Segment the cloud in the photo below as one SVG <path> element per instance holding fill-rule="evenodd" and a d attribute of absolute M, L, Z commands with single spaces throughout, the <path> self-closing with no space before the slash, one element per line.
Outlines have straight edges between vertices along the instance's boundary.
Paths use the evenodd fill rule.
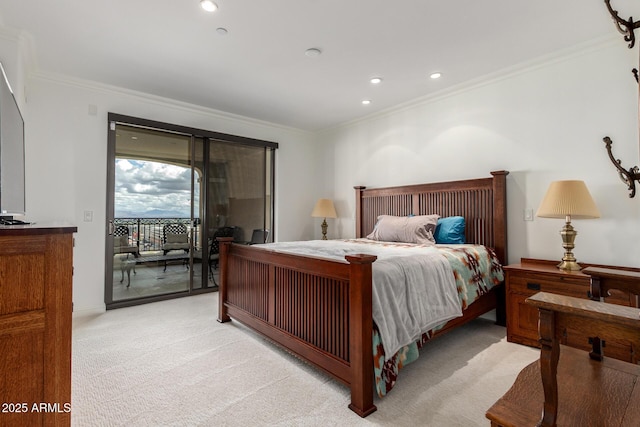
<path fill-rule="evenodd" d="M 115 217 L 190 217 L 191 195 L 191 169 L 180 166 L 164 163 L 126 159 L 116 159 L 115 170 Z M 196 178 L 195 191 L 196 208 L 199 202 L 200 187 Z"/>

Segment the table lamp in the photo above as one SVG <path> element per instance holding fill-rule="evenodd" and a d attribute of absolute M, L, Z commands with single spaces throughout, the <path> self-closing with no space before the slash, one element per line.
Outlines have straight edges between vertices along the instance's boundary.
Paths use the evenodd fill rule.
<path fill-rule="evenodd" d="M 584 181 L 574 180 L 568 180 L 564 181 L 556 181 L 551 183 L 543 200 L 537 212 L 537 217 L 552 218 L 565 218 L 565 224 L 560 233 L 562 237 L 563 245 L 565 252 L 561 263 L 557 265 L 559 269 L 570 271 L 579 271 L 581 268 L 573 254 L 574 243 L 577 233 L 571 224 L 571 219 L 586 219 L 599 218 L 600 214 L 588 190 Z"/>
<path fill-rule="evenodd" d="M 319 199 L 316 204 L 312 212 L 311 216 L 313 217 L 324 218 L 321 225 L 322 231 L 322 240 L 327 240 L 327 230 L 328 226 L 325 218 L 337 218 L 336 211 L 332 200 L 328 199 Z"/>

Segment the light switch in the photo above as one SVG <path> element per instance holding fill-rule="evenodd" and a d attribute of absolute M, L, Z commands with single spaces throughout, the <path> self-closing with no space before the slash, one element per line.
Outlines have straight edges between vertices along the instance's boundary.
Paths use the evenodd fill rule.
<path fill-rule="evenodd" d="M 533 210 L 531 209 L 525 209 L 524 212 L 524 221 L 533 221 Z"/>
<path fill-rule="evenodd" d="M 93 212 L 91 211 L 84 211 L 84 222 L 92 222 L 93 218 Z"/>

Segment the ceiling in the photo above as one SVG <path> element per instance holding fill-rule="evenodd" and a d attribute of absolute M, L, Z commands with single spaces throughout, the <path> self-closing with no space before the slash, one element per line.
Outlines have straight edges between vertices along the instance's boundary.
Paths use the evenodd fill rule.
<path fill-rule="evenodd" d="M 547 55 L 554 55 L 576 45 L 610 37 L 619 37 L 602 0 L 442 0 L 216 0 L 219 10 L 211 14 L 200 9 L 199 0 L 55 0 L 16 0 L 0 2 L 0 24 L 11 31 L 23 31 L 32 49 L 34 71 L 103 83 L 304 130 L 325 129 L 414 100 L 443 92 Z M 623 19 L 640 15 L 638 0 L 611 0 Z M 319 48 L 322 54 L 313 58 L 304 54 L 308 48 Z M 437 81 L 428 77 L 435 70 L 444 74 Z M 375 76 L 384 78 L 377 86 L 368 81 Z M 361 105 L 364 99 L 372 100 L 370 105 Z"/>

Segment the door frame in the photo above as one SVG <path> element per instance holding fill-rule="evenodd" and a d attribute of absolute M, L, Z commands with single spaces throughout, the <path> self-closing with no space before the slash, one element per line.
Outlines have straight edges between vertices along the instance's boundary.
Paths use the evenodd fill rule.
<path fill-rule="evenodd" d="M 215 141 L 260 147 L 273 151 L 269 157 L 271 175 L 270 186 L 271 203 L 269 205 L 271 224 L 271 235 L 275 236 L 274 200 L 275 180 L 275 152 L 279 144 L 275 142 L 245 137 L 178 125 L 109 112 L 107 123 L 108 127 L 107 150 L 107 180 L 105 239 L 105 246 L 106 250 L 105 259 L 104 297 L 106 308 L 111 309 L 142 304 L 213 291 L 217 289 L 204 286 L 205 282 L 201 288 L 193 289 L 193 254 L 189 258 L 190 270 L 188 291 L 146 297 L 142 299 L 133 299 L 113 301 L 113 286 L 109 287 L 107 283 L 113 283 L 113 265 L 114 257 L 109 255 L 113 254 L 113 224 L 115 209 L 113 189 L 115 188 L 115 155 L 116 137 L 115 126 L 119 124 L 191 136 L 191 160 L 195 158 L 196 140 L 201 138 L 204 145 L 203 155 L 205 160 L 203 166 L 203 176 L 207 176 L 210 141 Z M 203 242 L 208 241 L 207 206 L 207 201 L 201 199 L 203 214 L 201 229 Z M 191 185 L 192 201 L 194 188 L 194 166 L 192 161 Z M 208 245 L 202 245 L 202 253 L 203 261 L 208 252 Z M 191 207 L 191 218 L 194 218 L 194 206 L 192 202 Z M 208 279 L 203 270 L 202 280 Z M 203 194 L 207 194 L 206 187 Z"/>

